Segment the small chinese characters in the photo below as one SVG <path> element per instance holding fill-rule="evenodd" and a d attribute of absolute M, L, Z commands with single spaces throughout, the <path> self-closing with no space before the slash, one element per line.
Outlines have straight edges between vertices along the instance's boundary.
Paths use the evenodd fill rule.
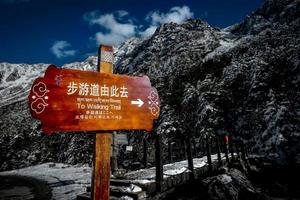
<path fill-rule="evenodd" d="M 116 115 L 111 112 L 107 111 L 90 110 L 89 110 L 84 113 L 84 114 L 77 115 L 76 114 L 75 119 L 82 120 L 89 120 L 96 119 L 113 120 L 121 120 L 122 118 L 122 116 L 120 115 Z"/>
<path fill-rule="evenodd" d="M 100 97 L 98 96 L 105 97 L 115 97 L 128 98 L 128 87 L 127 89 L 124 85 L 121 87 L 117 87 L 116 85 L 108 86 L 105 84 L 102 85 L 96 84 L 82 83 L 70 82 L 68 86 L 67 87 L 67 94 L 70 95 L 77 94 L 80 96 L 91 96 Z"/>

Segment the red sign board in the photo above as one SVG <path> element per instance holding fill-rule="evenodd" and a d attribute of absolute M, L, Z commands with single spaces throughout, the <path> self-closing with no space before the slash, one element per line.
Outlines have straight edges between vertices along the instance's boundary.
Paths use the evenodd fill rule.
<path fill-rule="evenodd" d="M 153 121 L 158 118 L 160 110 L 160 103 L 158 94 L 155 88 L 151 87 L 150 79 L 146 76 L 138 77 L 95 72 L 65 69 L 58 68 L 51 64 L 47 69 L 43 78 L 37 78 L 34 82 L 29 95 L 29 105 L 32 116 L 42 122 L 42 127 L 44 132 L 49 134 L 58 131 L 76 131 L 121 130 L 143 130 L 152 131 Z"/>

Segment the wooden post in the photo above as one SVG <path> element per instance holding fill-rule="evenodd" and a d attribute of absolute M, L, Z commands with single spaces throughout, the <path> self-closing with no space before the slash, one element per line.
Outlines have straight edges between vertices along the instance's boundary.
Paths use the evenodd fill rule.
<path fill-rule="evenodd" d="M 193 141 L 194 157 L 197 157 L 198 155 L 198 151 L 195 139 Z"/>
<path fill-rule="evenodd" d="M 248 154 L 250 154 L 248 155 L 252 154 L 252 147 L 251 145 L 250 147 L 251 143 L 247 143 Z"/>
<path fill-rule="evenodd" d="M 199 155 L 202 156 L 203 154 L 203 148 L 202 143 L 202 139 L 200 138 L 198 142 L 198 147 L 199 145 L 198 149 L 199 151 Z"/>
<path fill-rule="evenodd" d="M 183 141 L 184 151 L 184 159 L 183 160 L 187 159 L 187 146 L 185 140 L 181 140 Z"/>
<path fill-rule="evenodd" d="M 228 148 L 228 136 L 226 135 L 224 135 L 224 141 L 223 139 L 224 144 L 224 148 L 226 160 L 227 164 L 229 164 Z"/>
<path fill-rule="evenodd" d="M 110 159 L 111 153 L 112 133 L 108 132 L 109 133 L 99 133 L 95 135 L 94 144 L 93 172 L 92 187 L 92 191 L 91 195 L 93 200 L 109 200 L 110 187 Z M 113 73 L 113 66 L 112 68 L 113 60 L 113 51 L 112 47 L 108 46 L 100 45 L 99 49 L 98 62 L 98 71 L 106 73 Z"/>
<path fill-rule="evenodd" d="M 169 138 L 168 141 L 168 152 L 169 162 L 172 163 L 173 161 L 173 154 L 172 156 L 173 152 L 172 146 L 172 142 Z"/>
<path fill-rule="evenodd" d="M 209 166 L 209 172 L 211 175 L 212 171 L 212 165 L 211 154 L 210 141 L 209 136 L 206 136 L 206 146 L 207 158 L 207 162 Z"/>
<path fill-rule="evenodd" d="M 251 153 L 250 152 L 249 143 L 245 143 L 245 148 L 247 155 L 248 158 Z"/>
<path fill-rule="evenodd" d="M 192 153 L 191 140 L 189 136 L 186 140 L 187 142 L 186 141 L 187 145 L 187 150 L 188 164 L 188 168 L 191 172 L 190 176 L 192 180 L 193 178 L 194 180 L 194 171 L 193 158 Z"/>
<path fill-rule="evenodd" d="M 155 140 L 155 154 L 156 172 L 156 183 L 157 191 L 160 192 L 162 188 L 161 187 L 163 180 L 163 161 L 162 157 L 161 140 L 161 135 L 159 134 L 157 134 Z"/>
<path fill-rule="evenodd" d="M 212 155 L 215 154 L 214 147 L 213 139 L 211 137 L 210 141 L 211 153 Z"/>
<path fill-rule="evenodd" d="M 240 157 L 240 153 L 239 142 L 237 141 L 235 141 L 234 144 L 236 151 L 236 153 L 239 160 Z"/>
<path fill-rule="evenodd" d="M 221 153 L 219 141 L 219 136 L 216 136 L 216 143 L 217 149 L 218 161 L 220 167 L 222 164 Z"/>
<path fill-rule="evenodd" d="M 231 161 L 233 162 L 235 158 L 234 159 L 234 154 L 233 145 L 232 138 L 230 138 L 229 143 L 229 149 L 231 156 Z"/>
<path fill-rule="evenodd" d="M 242 158 L 245 162 L 246 161 L 247 153 L 246 153 L 244 141 L 241 141 L 241 146 Z"/>
<path fill-rule="evenodd" d="M 202 140 L 202 149 L 203 155 L 207 155 L 206 146 L 205 140 Z"/>
<path fill-rule="evenodd" d="M 229 160 L 228 149 L 228 143 L 224 142 L 224 148 L 226 160 L 227 164 L 229 164 Z"/>
<path fill-rule="evenodd" d="M 243 147 L 245 150 L 245 155 L 248 156 L 248 154 L 247 143 L 243 142 Z"/>
<path fill-rule="evenodd" d="M 145 138 L 144 137 L 143 144 L 143 156 L 144 168 L 148 168 L 148 161 L 147 146 L 147 142 Z"/>

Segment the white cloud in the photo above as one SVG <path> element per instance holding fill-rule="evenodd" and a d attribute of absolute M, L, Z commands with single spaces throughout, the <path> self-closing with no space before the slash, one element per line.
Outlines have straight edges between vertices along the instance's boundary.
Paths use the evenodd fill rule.
<path fill-rule="evenodd" d="M 193 11 L 192 13 L 188 6 L 183 6 L 181 7 L 177 6 L 172 8 L 166 13 L 162 13 L 158 11 L 152 11 L 147 14 L 145 18 L 149 25 L 145 26 L 135 24 L 127 11 L 121 10 L 111 13 L 101 14 L 97 11 L 93 11 L 88 13 L 84 15 L 84 19 L 91 25 L 97 25 L 101 27 L 106 31 L 96 32 L 93 38 L 97 41 L 97 44 L 118 45 L 128 39 L 132 37 L 148 37 L 152 35 L 155 31 L 158 26 L 165 23 L 174 22 L 179 24 L 194 16 Z"/>
<path fill-rule="evenodd" d="M 67 48 L 71 47 L 71 43 L 70 45 L 67 41 L 55 41 L 51 48 L 50 49 L 51 51 L 58 59 L 66 57 L 74 56 L 76 54 L 76 50 L 71 49 L 67 50 L 66 48 Z"/>
<path fill-rule="evenodd" d="M 166 13 L 161 13 L 158 11 L 153 11 L 148 13 L 146 17 L 146 20 L 150 21 L 151 25 L 144 31 L 140 34 L 142 37 L 146 37 L 150 36 L 155 32 L 156 28 L 162 24 L 167 23 L 174 22 L 178 24 L 180 24 L 189 19 L 194 17 L 194 13 L 192 12 L 188 6 L 181 6 L 183 7 L 175 6 L 177 7 L 173 7 Z"/>
<path fill-rule="evenodd" d="M 84 18 L 86 20 L 92 25 L 98 25 L 105 29 L 108 32 L 104 33 L 102 32 L 98 32 L 95 34 L 95 38 L 98 44 L 117 45 L 121 44 L 125 40 L 135 36 L 137 31 L 137 26 L 133 24 L 131 20 L 124 18 L 128 16 L 128 12 L 122 10 L 112 13 L 100 15 L 97 11 L 94 11 L 85 15 Z"/>
<path fill-rule="evenodd" d="M 156 25 L 157 26 L 166 23 L 174 22 L 180 24 L 187 20 L 188 19 L 193 18 L 194 14 L 193 13 L 188 6 L 181 6 L 183 7 L 175 6 L 177 7 L 173 7 L 166 13 L 161 13 L 158 11 L 151 12 L 147 15 L 146 19 L 150 21 L 152 25 Z"/>

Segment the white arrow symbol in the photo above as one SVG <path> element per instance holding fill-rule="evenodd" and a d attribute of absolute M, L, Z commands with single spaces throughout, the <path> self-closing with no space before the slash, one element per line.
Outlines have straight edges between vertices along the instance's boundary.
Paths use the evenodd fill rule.
<path fill-rule="evenodd" d="M 145 103 L 140 99 L 136 99 L 138 100 L 133 100 L 132 99 L 131 104 L 135 105 L 139 105 L 137 106 L 140 107 Z"/>

